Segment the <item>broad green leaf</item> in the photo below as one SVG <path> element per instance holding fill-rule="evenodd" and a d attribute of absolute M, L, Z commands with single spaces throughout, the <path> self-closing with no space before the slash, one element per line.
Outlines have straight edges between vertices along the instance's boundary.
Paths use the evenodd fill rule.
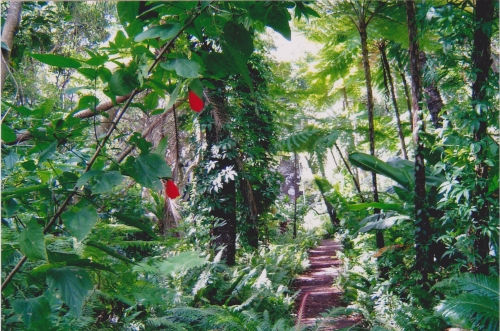
<path fill-rule="evenodd" d="M 158 240 L 158 237 L 149 225 L 145 224 L 141 219 L 137 219 L 123 214 L 121 213 L 113 213 L 114 218 L 115 217 L 122 222 L 127 225 L 135 227 L 145 232 L 153 238 Z"/>
<path fill-rule="evenodd" d="M 198 79 L 193 79 L 189 85 L 189 89 L 192 90 L 195 94 L 201 98 L 203 98 L 203 86 L 202 82 Z"/>
<path fill-rule="evenodd" d="M 22 187 L 11 189 L 2 190 L 1 193 L 2 199 L 10 198 L 27 194 L 33 192 L 49 188 L 47 184 L 39 184 L 41 185 L 36 185 L 32 186 Z"/>
<path fill-rule="evenodd" d="M 57 140 L 53 142 L 46 148 L 46 149 L 41 152 L 38 160 L 38 164 L 40 164 L 52 156 L 56 150 L 57 148 L 58 142 Z"/>
<path fill-rule="evenodd" d="M 98 73 L 96 69 L 92 68 L 80 68 L 76 70 L 90 80 L 94 80 L 98 77 Z"/>
<path fill-rule="evenodd" d="M 36 219 L 33 218 L 26 222 L 26 227 L 19 236 L 19 247 L 22 253 L 31 260 L 47 260 L 47 256 L 44 237 L 42 226 L 38 224 Z"/>
<path fill-rule="evenodd" d="M 136 132 L 135 131 L 131 137 L 130 136 L 129 143 L 134 145 L 138 147 L 139 148 L 141 153 L 148 153 L 151 147 L 152 147 L 152 143 L 146 140 L 140 133 Z"/>
<path fill-rule="evenodd" d="M 170 94 L 169 101 L 165 107 L 164 109 L 166 109 L 163 111 L 166 111 L 172 107 L 177 99 L 183 83 L 182 81 L 179 81 L 176 87 L 172 93 Z M 154 111 L 153 113 L 155 113 Z"/>
<path fill-rule="evenodd" d="M 386 210 L 399 211 L 403 212 L 404 208 L 400 204 L 396 204 L 377 202 L 372 202 L 368 203 L 362 203 L 346 205 L 349 210 L 355 210 L 353 211 L 361 210 L 365 210 L 368 208 L 376 208 Z"/>
<path fill-rule="evenodd" d="M 167 177 L 171 177 L 171 170 L 163 158 L 156 154 L 141 154 L 135 161 L 130 176 L 140 184 L 146 187 L 156 190 L 162 190 L 163 186 L 161 182 L 160 178 Z"/>
<path fill-rule="evenodd" d="M 51 113 L 52 110 L 55 104 L 55 100 L 53 99 L 48 99 L 46 100 L 38 106 L 38 108 L 33 112 L 41 114 L 42 116 L 46 116 Z"/>
<path fill-rule="evenodd" d="M 267 13 L 265 21 L 266 25 L 270 27 L 280 34 L 285 38 L 290 41 L 291 39 L 291 32 L 289 24 L 290 15 L 286 9 L 281 7 L 276 6 L 272 6 L 270 11 Z"/>
<path fill-rule="evenodd" d="M 16 134 L 14 130 L 5 124 L 3 122 L 1 125 L 1 140 L 7 143 L 15 141 L 17 137 L 16 138 Z"/>
<path fill-rule="evenodd" d="M 223 33 L 223 37 L 225 42 L 240 53 L 244 61 L 246 62 L 254 50 L 253 40 L 250 33 L 243 25 L 228 21 L 224 26 Z"/>
<path fill-rule="evenodd" d="M 28 285 L 34 285 L 38 287 L 45 284 L 46 280 L 47 272 L 51 269 L 60 267 L 64 266 L 60 263 L 49 263 L 47 264 L 39 265 L 32 270 L 27 278 Z"/>
<path fill-rule="evenodd" d="M 30 54 L 30 56 L 36 59 L 41 62 L 49 65 L 52 66 L 64 68 L 72 68 L 77 69 L 81 67 L 81 63 L 77 60 L 69 57 L 65 57 L 57 55 L 51 54 Z"/>
<path fill-rule="evenodd" d="M 103 173 L 103 171 L 99 170 L 89 170 L 80 176 L 80 177 L 77 181 L 76 186 L 80 187 L 86 184 L 89 180 L 95 176 L 99 175 Z"/>
<path fill-rule="evenodd" d="M 34 160 L 29 160 L 24 162 L 20 165 L 26 170 L 29 171 L 33 171 L 37 168 L 36 164 Z"/>
<path fill-rule="evenodd" d="M 161 63 L 161 67 L 167 70 L 175 70 L 178 76 L 188 78 L 198 78 L 199 76 L 200 65 L 196 62 L 192 60 L 184 59 L 174 59 L 172 60 L 168 60 L 167 62 Z"/>
<path fill-rule="evenodd" d="M 147 110 L 154 110 L 157 108 L 159 100 L 159 96 L 156 92 L 152 92 L 148 94 L 144 101 L 144 106 L 145 106 Z"/>
<path fill-rule="evenodd" d="M 120 69 L 114 72 L 111 77 L 108 83 L 110 91 L 115 95 L 120 96 L 124 96 L 132 92 L 135 86 L 136 81 L 135 77 L 125 71 Z"/>
<path fill-rule="evenodd" d="M 300 20 L 302 15 L 304 15 L 307 20 L 310 16 L 318 17 L 319 18 L 320 16 L 316 11 L 309 7 L 305 5 L 301 2 L 296 2 L 295 5 L 296 5 L 295 10 L 295 17 L 299 20 Z"/>
<path fill-rule="evenodd" d="M 51 262 L 65 262 L 67 261 L 80 259 L 80 257 L 78 254 L 62 252 L 53 251 L 47 251 L 48 256 L 48 260 Z"/>
<path fill-rule="evenodd" d="M 102 65 L 107 62 L 109 58 L 107 54 L 102 55 L 97 53 L 91 52 L 90 50 L 86 50 L 87 54 L 88 53 L 91 58 L 87 60 L 85 60 L 85 63 L 92 66 L 98 66 Z"/>
<path fill-rule="evenodd" d="M 137 265 L 137 263 L 118 253 L 109 247 L 97 242 L 91 241 L 87 241 L 85 244 L 92 247 L 96 248 L 106 253 L 111 256 L 116 258 L 124 262 Z"/>
<path fill-rule="evenodd" d="M 247 65 L 247 59 L 243 57 L 242 53 L 236 50 L 231 46 L 224 42 L 221 45 L 226 56 L 228 60 L 227 64 L 228 68 L 231 72 L 241 74 L 245 82 L 250 89 L 253 95 L 254 91 L 253 83 L 250 77 L 250 74 Z"/>
<path fill-rule="evenodd" d="M 87 95 L 80 98 L 77 109 L 81 110 L 86 109 L 90 109 L 94 111 L 98 105 L 99 103 L 99 99 L 96 97 L 92 95 Z"/>
<path fill-rule="evenodd" d="M 127 22 L 130 23 L 136 20 L 136 18 L 139 12 L 140 2 L 136 1 L 125 1 L 121 2 L 117 2 L 117 3 L 116 7 L 120 24 L 124 25 L 125 26 Z"/>
<path fill-rule="evenodd" d="M 26 107 L 22 106 L 17 106 L 4 100 L 1 100 L 1 103 L 7 106 L 12 108 L 20 114 L 24 116 L 30 116 L 32 112 L 32 110 Z M 5 123 L 2 123 L 2 131 L 3 129 L 3 125 L 5 125 Z M 2 139 L 3 141 L 3 138 Z"/>
<path fill-rule="evenodd" d="M 15 165 L 19 159 L 19 155 L 11 151 L 11 152 L 4 156 L 5 168 L 8 169 L 12 169 Z"/>
<path fill-rule="evenodd" d="M 123 176 L 117 171 L 110 171 L 105 173 L 95 178 L 96 184 L 92 186 L 91 190 L 93 194 L 100 194 L 109 192 L 113 190 L 113 188 L 119 185 L 123 182 Z"/>
<path fill-rule="evenodd" d="M 162 40 L 170 39 L 174 37 L 178 33 L 182 27 L 182 25 L 178 23 L 166 23 L 166 24 L 151 28 L 139 34 L 134 38 L 135 42 L 140 42 L 146 39 L 160 38 Z"/>
<path fill-rule="evenodd" d="M 64 224 L 71 234 L 79 241 L 83 240 L 85 236 L 89 234 L 96 223 L 98 218 L 98 215 L 94 207 L 88 206 L 78 210 L 71 210 L 66 212 L 61 215 Z"/>
<path fill-rule="evenodd" d="M 107 272 L 115 273 L 115 271 L 109 267 L 99 263 L 93 262 L 92 260 L 88 259 L 77 259 L 73 260 L 70 260 L 65 262 L 66 266 L 73 266 L 87 269 L 98 270 L 109 271 Z"/>
<path fill-rule="evenodd" d="M 201 266 L 207 263 L 207 259 L 199 257 L 200 253 L 195 251 L 193 252 L 183 252 L 173 257 L 168 258 L 167 260 L 162 262 L 158 264 L 158 268 L 161 272 L 165 274 L 169 274 L 175 272 L 177 272 L 196 267 Z"/>
<path fill-rule="evenodd" d="M 221 53 L 207 53 L 209 54 L 203 53 L 203 60 L 205 67 L 214 77 L 221 78 L 225 76 L 229 72 L 234 68 L 228 66 L 229 61 L 225 55 Z"/>
<path fill-rule="evenodd" d="M 158 144 L 153 153 L 160 156 L 160 157 L 164 157 L 168 148 L 168 138 L 169 137 L 165 136 L 158 142 Z"/>
<path fill-rule="evenodd" d="M 51 308 L 47 299 L 43 296 L 39 296 L 39 297 L 23 299 L 14 300 L 12 304 L 14 311 L 22 316 L 22 320 L 28 329 L 47 330 L 50 328 L 50 323 L 48 319 L 51 313 Z"/>
<path fill-rule="evenodd" d="M 3 215 L 8 218 L 12 217 L 15 213 L 17 211 L 21 208 L 21 204 L 17 201 L 18 200 L 13 198 L 3 199 L 3 205 L 2 207 L 5 214 Z"/>
<path fill-rule="evenodd" d="M 80 316 L 86 295 L 94 287 L 90 276 L 87 271 L 80 268 L 71 266 L 72 267 L 66 267 L 50 269 L 47 273 L 47 283 L 50 290 L 57 296 L 58 292 L 62 300 L 70 309 L 70 313 L 76 316 Z"/>
<path fill-rule="evenodd" d="M 353 165 L 358 167 L 366 171 L 374 172 L 392 179 L 406 188 L 408 188 L 409 184 L 408 178 L 403 171 L 395 168 L 375 157 L 367 154 L 361 153 L 353 153 L 349 155 L 349 160 Z"/>
<path fill-rule="evenodd" d="M 411 219 L 407 216 L 402 215 L 398 216 L 395 216 L 384 218 L 380 220 L 372 222 L 370 222 L 366 225 L 358 230 L 360 231 L 358 232 L 367 232 L 373 229 L 378 229 L 380 230 L 389 228 L 393 226 L 397 221 L 402 220 L 409 220 Z"/>

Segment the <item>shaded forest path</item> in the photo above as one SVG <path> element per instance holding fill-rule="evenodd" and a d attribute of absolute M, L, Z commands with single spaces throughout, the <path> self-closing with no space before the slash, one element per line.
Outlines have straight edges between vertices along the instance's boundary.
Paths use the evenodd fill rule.
<path fill-rule="evenodd" d="M 318 330 L 324 331 L 337 330 L 355 325 L 361 322 L 361 316 L 357 315 L 345 316 L 324 319 L 320 314 L 334 307 L 341 307 L 346 305 L 342 301 L 342 289 L 333 285 L 335 279 L 339 274 L 341 266 L 341 262 L 337 257 L 337 251 L 342 251 L 342 245 L 330 239 L 322 240 L 320 247 L 309 249 L 310 268 L 304 273 L 295 279 L 293 283 L 293 287 L 296 291 L 300 291 L 295 303 L 297 312 L 299 312 L 301 307 L 303 308 L 302 317 L 297 316 L 297 324 L 300 317 L 300 325 L 314 325 L 317 320 L 321 320 L 321 326 Z"/>

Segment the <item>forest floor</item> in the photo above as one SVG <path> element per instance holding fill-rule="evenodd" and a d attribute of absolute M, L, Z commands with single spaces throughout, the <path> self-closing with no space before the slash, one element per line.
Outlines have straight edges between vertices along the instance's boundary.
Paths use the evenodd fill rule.
<path fill-rule="evenodd" d="M 293 287 L 296 291 L 300 291 L 296 299 L 296 311 L 299 312 L 302 305 L 303 310 L 302 316 L 297 316 L 297 324 L 304 325 L 312 326 L 318 323 L 318 330 L 325 331 L 338 330 L 356 325 L 361 323 L 362 319 L 360 315 L 343 316 L 334 318 L 322 318 L 321 313 L 325 312 L 333 307 L 342 307 L 346 306 L 342 299 L 343 294 L 341 288 L 333 285 L 341 269 L 341 262 L 337 257 L 337 251 L 342 251 L 342 245 L 334 240 L 329 239 L 322 241 L 320 246 L 310 249 L 309 254 L 310 268 L 304 273 L 294 280 Z"/>

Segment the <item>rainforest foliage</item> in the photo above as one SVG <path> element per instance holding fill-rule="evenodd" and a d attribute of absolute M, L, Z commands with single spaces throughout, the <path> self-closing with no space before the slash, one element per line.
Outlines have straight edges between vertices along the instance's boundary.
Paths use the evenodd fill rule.
<path fill-rule="evenodd" d="M 499 185 L 498 66 L 498 2 L 492 0 L 428 1 L 320 1 L 314 2 L 289 1 L 61 2 L 2 2 L 1 130 L 2 148 L 2 261 L 2 330 L 297 330 L 292 279 L 308 267 L 307 250 L 326 236 L 341 240 L 345 250 L 340 255 L 345 270 L 336 281 L 343 289 L 346 308 L 332 308 L 325 316 L 360 314 L 363 321 L 353 328 L 361 330 L 443 330 L 454 325 L 470 330 L 498 330 L 498 258 Z M 298 46 L 305 55 L 292 63 L 275 58 L 272 36 L 293 41 L 298 31 L 317 52 Z"/>

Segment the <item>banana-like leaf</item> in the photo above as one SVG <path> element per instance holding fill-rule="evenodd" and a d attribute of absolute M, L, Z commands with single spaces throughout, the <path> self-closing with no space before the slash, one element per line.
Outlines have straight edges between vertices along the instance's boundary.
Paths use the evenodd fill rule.
<path fill-rule="evenodd" d="M 383 218 L 377 221 L 369 223 L 360 229 L 359 228 L 359 232 L 367 232 L 373 229 L 386 229 L 391 227 L 395 225 L 397 221 L 404 220 L 409 220 L 411 219 L 407 216 L 403 215 L 399 215 L 390 217 L 386 218 Z"/>
<path fill-rule="evenodd" d="M 411 175 L 406 171 L 402 169 L 398 169 L 373 156 L 367 154 L 361 153 L 353 153 L 349 155 L 349 161 L 354 165 L 364 170 L 376 173 L 392 179 L 398 183 L 406 188 L 409 187 Z"/>
<path fill-rule="evenodd" d="M 385 210 L 390 210 L 395 211 L 404 212 L 405 209 L 400 205 L 402 204 L 397 204 L 378 202 L 371 202 L 369 203 L 361 203 L 348 205 L 347 208 L 354 211 L 367 209 L 368 208 L 377 208 Z"/>

